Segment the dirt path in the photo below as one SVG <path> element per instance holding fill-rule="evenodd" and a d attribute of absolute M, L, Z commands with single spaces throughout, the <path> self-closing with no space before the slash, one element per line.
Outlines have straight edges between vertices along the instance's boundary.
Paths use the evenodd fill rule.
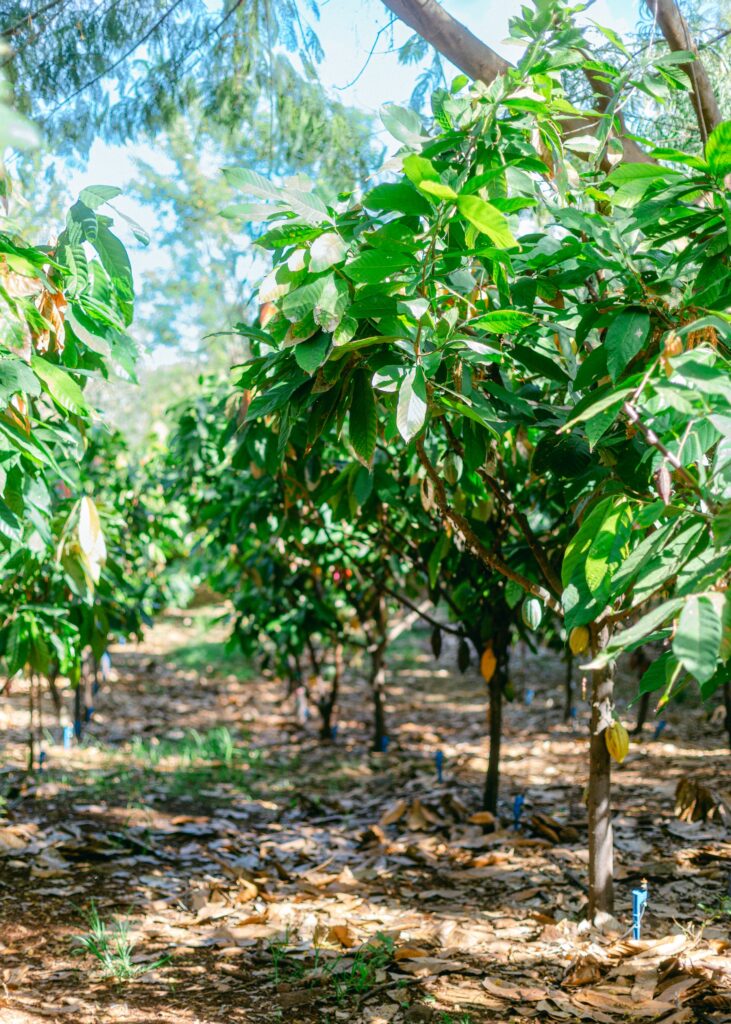
<path fill-rule="evenodd" d="M 298 729 L 279 683 L 250 678 L 233 657 L 222 662 L 216 648 L 221 628 L 180 615 L 155 626 L 141 646 L 119 649 L 82 747 L 47 746 L 47 769 L 32 779 L 23 778 L 25 711 L 22 691 L 3 703 L 0 720 L 6 740 L 0 844 L 0 1022 L 198 1022 L 430 1022 L 440 1024 L 512 1020 L 598 1020 L 731 1021 L 731 898 L 731 836 L 725 823 L 683 822 L 674 816 L 675 786 L 684 776 L 718 791 L 731 790 L 731 763 L 719 724 L 693 703 L 672 708 L 660 740 L 652 740 L 654 721 L 616 774 L 617 928 L 605 936 L 582 934 L 579 922 L 585 899 L 585 760 L 587 705 L 579 700 L 575 724 L 560 722 L 562 664 L 522 651 L 513 672 L 517 700 L 506 709 L 502 821 L 488 834 L 478 814 L 486 753 L 484 688 L 476 677 L 454 675 L 451 651 L 435 664 L 420 633 L 403 638 L 391 662 L 388 754 L 368 754 L 368 707 L 353 663 L 334 746 L 319 745 L 314 721 Z M 106 928 L 95 940 L 111 949 L 110 966 L 134 976 L 124 981 L 103 977 L 99 960 L 80 949 L 93 905 Z M 648 878 L 651 898 L 640 945 L 617 936 L 630 926 L 631 888 Z M 513 800 L 526 798 L 518 828 L 512 822 Z M 436 780 L 435 751 L 444 752 L 444 781 Z M 128 962 L 116 920 L 133 945 Z"/>

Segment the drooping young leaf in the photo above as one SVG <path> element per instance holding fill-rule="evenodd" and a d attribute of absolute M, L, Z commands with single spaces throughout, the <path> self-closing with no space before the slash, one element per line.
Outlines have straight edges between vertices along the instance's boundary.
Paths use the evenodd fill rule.
<path fill-rule="evenodd" d="M 85 417 L 90 411 L 80 387 L 66 370 L 38 356 L 33 356 L 31 362 L 32 369 L 45 386 L 52 399 L 64 410 Z"/>
<path fill-rule="evenodd" d="M 634 357 L 644 347 L 650 331 L 651 323 L 649 315 L 646 311 L 638 309 L 627 309 L 618 314 L 613 320 L 608 330 L 604 345 L 607 352 L 607 368 L 614 382 L 618 379 Z"/>
<path fill-rule="evenodd" d="M 506 218 L 496 207 L 476 196 L 463 194 L 458 197 L 457 206 L 461 215 L 479 231 L 489 237 L 497 248 L 509 248 L 518 245 L 511 232 Z"/>
<path fill-rule="evenodd" d="M 329 335 L 324 333 L 319 333 L 314 337 L 297 343 L 294 349 L 295 360 L 302 369 L 309 374 L 314 373 L 324 362 L 331 344 L 331 339 Z"/>
<path fill-rule="evenodd" d="M 80 200 L 91 209 L 95 210 L 104 203 L 119 196 L 123 190 L 115 186 L 99 185 L 84 187 L 79 196 Z"/>
<path fill-rule="evenodd" d="M 365 466 L 370 467 L 372 463 L 377 439 L 377 410 L 375 396 L 367 372 L 362 370 L 354 373 L 352 387 L 352 395 L 349 413 L 348 429 L 350 442 L 357 457 Z"/>
<path fill-rule="evenodd" d="M 726 120 L 717 125 L 708 138 L 706 145 L 706 158 L 714 174 L 719 178 L 723 178 L 731 172 L 731 120 Z"/>
<path fill-rule="evenodd" d="M 702 684 L 714 675 L 720 651 L 722 635 L 722 623 L 713 603 L 708 597 L 693 595 L 685 603 L 677 623 L 672 646 L 674 655 L 687 671 Z"/>
<path fill-rule="evenodd" d="M 510 334 L 518 331 L 536 322 L 535 316 L 518 310 L 505 309 L 492 311 L 470 324 L 473 328 L 495 334 Z"/>
<path fill-rule="evenodd" d="M 343 269 L 346 275 L 354 281 L 362 283 L 380 283 L 384 281 L 390 276 L 416 265 L 414 258 L 409 253 L 389 252 L 378 249 L 370 249 L 364 251 L 352 260 L 344 265 Z"/>
<path fill-rule="evenodd" d="M 399 390 L 396 417 L 396 422 L 399 432 L 407 444 L 417 435 L 424 425 L 427 410 L 426 391 L 423 371 L 417 367 L 408 372 L 402 381 Z"/>

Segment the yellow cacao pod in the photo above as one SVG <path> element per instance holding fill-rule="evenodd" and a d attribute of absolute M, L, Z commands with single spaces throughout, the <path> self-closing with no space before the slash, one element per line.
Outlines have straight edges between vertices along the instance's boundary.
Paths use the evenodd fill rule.
<path fill-rule="evenodd" d="M 496 669 L 497 661 L 491 646 L 488 646 L 483 653 L 481 658 L 480 667 L 481 673 L 486 683 L 489 683 Z"/>
<path fill-rule="evenodd" d="M 577 626 L 572 629 L 569 636 L 569 646 L 571 651 L 575 656 L 583 653 L 588 649 L 590 640 L 590 633 L 587 627 L 583 626 Z"/>
<path fill-rule="evenodd" d="M 605 731 L 605 742 L 608 750 L 612 758 L 621 764 L 627 755 L 629 748 L 629 735 L 622 723 L 618 721 L 614 721 Z"/>

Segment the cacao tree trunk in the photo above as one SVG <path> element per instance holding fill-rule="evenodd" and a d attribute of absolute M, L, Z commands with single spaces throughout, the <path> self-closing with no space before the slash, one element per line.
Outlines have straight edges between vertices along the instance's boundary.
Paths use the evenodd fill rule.
<path fill-rule="evenodd" d="M 570 720 L 573 706 L 573 655 L 570 649 L 567 648 L 566 657 L 565 692 L 564 717 L 565 722 Z"/>
<path fill-rule="evenodd" d="M 606 745 L 604 731 L 599 731 L 602 714 L 613 706 L 614 667 L 608 666 L 592 672 L 592 709 L 590 731 L 588 802 L 589 876 L 589 919 L 593 920 L 598 913 L 613 913 L 613 838 L 611 804 L 611 759 Z M 594 654 L 605 647 L 609 639 L 609 631 L 606 627 L 593 636 L 593 650 Z"/>
<path fill-rule="evenodd" d="M 83 714 L 82 692 L 81 681 L 78 681 L 74 693 L 74 735 L 77 741 L 81 741 L 83 729 Z"/>
<path fill-rule="evenodd" d="M 727 679 L 724 684 L 724 700 L 726 713 L 725 720 L 725 724 L 729 739 L 729 746 L 731 750 L 731 679 Z"/>
<path fill-rule="evenodd" d="M 637 719 L 633 734 L 641 734 L 645 725 L 649 711 L 650 693 L 648 692 L 642 694 L 639 701 Z"/>
<path fill-rule="evenodd" d="M 334 657 L 334 676 L 328 693 L 323 692 L 318 699 L 317 704 L 321 719 L 320 739 L 326 742 L 332 740 L 333 725 L 332 720 L 334 711 L 336 707 L 339 694 L 339 690 L 343 667 L 343 646 L 339 644 L 335 646 Z"/>
<path fill-rule="evenodd" d="M 377 645 L 376 649 L 372 652 L 371 661 L 370 685 L 372 694 L 374 719 L 373 751 L 380 752 L 384 751 L 386 738 L 385 701 L 385 641 Z"/>
<path fill-rule="evenodd" d="M 489 749 L 488 764 L 483 795 L 482 809 L 497 815 L 500 777 L 500 753 L 502 730 L 503 695 L 509 679 L 509 654 L 510 632 L 507 622 L 507 607 L 500 614 L 501 623 L 493 636 L 493 649 L 496 659 L 496 668 L 488 684 L 489 694 Z"/>
<path fill-rule="evenodd" d="M 35 685 L 32 673 L 29 680 L 29 722 L 28 745 L 28 771 L 32 773 L 35 763 L 34 730 L 35 720 L 34 711 Z"/>

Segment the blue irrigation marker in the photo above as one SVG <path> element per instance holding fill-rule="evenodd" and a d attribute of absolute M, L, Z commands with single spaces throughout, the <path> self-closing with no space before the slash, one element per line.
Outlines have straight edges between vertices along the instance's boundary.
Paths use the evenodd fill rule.
<path fill-rule="evenodd" d="M 648 898 L 648 892 L 647 881 L 643 879 L 640 887 L 632 890 L 632 936 L 635 941 L 641 939 L 641 923 L 646 910 Z"/>
<path fill-rule="evenodd" d="M 667 725 L 667 721 L 664 719 L 660 719 L 657 724 L 654 731 L 653 738 L 654 741 L 658 740 L 662 734 Z"/>
<path fill-rule="evenodd" d="M 575 706 L 570 708 L 569 715 L 570 719 L 575 722 L 577 718 L 577 709 Z"/>
<path fill-rule="evenodd" d="M 87 723 L 90 721 L 94 713 L 94 705 L 85 707 L 84 712 L 84 722 Z"/>
<path fill-rule="evenodd" d="M 70 749 L 72 741 L 74 731 L 72 725 L 64 725 L 62 735 L 62 740 L 64 749 Z"/>
<path fill-rule="evenodd" d="M 336 724 L 331 726 L 330 733 L 331 738 L 333 741 L 337 739 L 338 733 L 338 725 Z"/>
<path fill-rule="evenodd" d="M 518 828 L 519 826 L 525 800 L 524 794 L 517 794 L 513 803 L 513 822 L 515 827 Z"/>
<path fill-rule="evenodd" d="M 387 752 L 390 742 L 390 738 L 387 736 L 383 736 L 381 740 L 381 745 L 380 752 L 385 753 Z"/>
<path fill-rule="evenodd" d="M 47 759 L 47 755 L 45 750 L 41 749 L 39 755 L 39 761 L 38 765 L 40 771 L 43 771 L 44 765 Z"/>
<path fill-rule="evenodd" d="M 443 783 L 443 775 L 444 755 L 442 750 L 437 750 L 434 757 L 438 783 Z"/>
<path fill-rule="evenodd" d="M 526 706 L 530 706 L 532 703 L 535 696 L 535 691 L 532 689 L 527 689 L 524 693 L 524 702 Z"/>

